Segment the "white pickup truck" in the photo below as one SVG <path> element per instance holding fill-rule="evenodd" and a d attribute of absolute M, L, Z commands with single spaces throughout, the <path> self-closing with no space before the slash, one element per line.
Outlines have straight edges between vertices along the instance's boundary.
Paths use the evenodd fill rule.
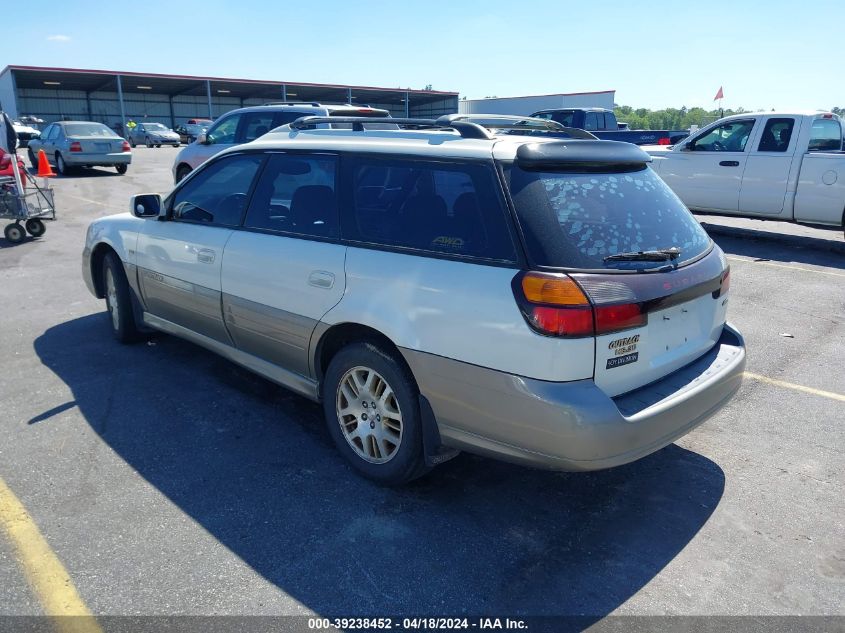
<path fill-rule="evenodd" d="M 733 115 L 719 120 L 672 147 L 658 146 L 643 147 L 653 158 L 652 167 L 690 209 L 721 214 L 836 226 L 845 226 L 845 158 L 842 121 L 836 114 L 822 112 L 786 113 L 769 112 Z"/>

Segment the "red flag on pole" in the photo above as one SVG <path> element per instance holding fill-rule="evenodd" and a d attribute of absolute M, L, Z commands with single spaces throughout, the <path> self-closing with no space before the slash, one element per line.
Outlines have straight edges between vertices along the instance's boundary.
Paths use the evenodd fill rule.
<path fill-rule="evenodd" d="M 722 99 L 723 97 L 723 89 L 724 88 L 720 87 L 714 98 L 714 102 L 716 100 Z"/>

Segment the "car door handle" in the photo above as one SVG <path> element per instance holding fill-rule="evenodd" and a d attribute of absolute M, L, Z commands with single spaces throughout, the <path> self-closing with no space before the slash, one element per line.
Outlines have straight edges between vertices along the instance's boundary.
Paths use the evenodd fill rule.
<path fill-rule="evenodd" d="M 739 162 L 737 161 L 722 161 L 718 164 L 721 166 L 728 167 L 735 167 L 739 166 Z"/>
<path fill-rule="evenodd" d="M 312 271 L 309 277 L 308 283 L 315 287 L 328 289 L 333 286 L 335 278 L 334 274 L 326 271 Z"/>
<path fill-rule="evenodd" d="M 216 254 L 213 250 L 209 249 L 200 249 L 197 253 L 197 258 L 198 262 L 202 263 L 211 264 L 215 261 Z"/>

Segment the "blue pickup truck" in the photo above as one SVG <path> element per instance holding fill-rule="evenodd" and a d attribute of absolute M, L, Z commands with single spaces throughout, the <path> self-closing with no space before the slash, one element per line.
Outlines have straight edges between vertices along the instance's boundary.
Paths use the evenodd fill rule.
<path fill-rule="evenodd" d="M 588 131 L 600 139 L 622 141 L 639 145 L 673 145 L 689 135 L 687 130 L 633 130 L 621 129 L 613 112 L 609 110 L 600 108 L 563 108 L 542 110 L 534 113 L 530 117 L 552 120 L 568 128 L 576 128 Z"/>

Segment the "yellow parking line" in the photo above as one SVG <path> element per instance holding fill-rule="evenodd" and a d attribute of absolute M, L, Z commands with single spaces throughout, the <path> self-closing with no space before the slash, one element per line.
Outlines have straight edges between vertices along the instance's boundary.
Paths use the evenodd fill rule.
<path fill-rule="evenodd" d="M 828 398 L 839 401 L 845 402 L 845 395 L 804 386 L 788 382 L 770 378 L 765 376 L 745 371 L 744 376 L 764 383 L 786 388 Z"/>
<path fill-rule="evenodd" d="M 827 275 L 841 277 L 845 277 L 845 273 L 823 270 L 812 269 L 803 267 L 776 263 L 768 261 L 761 261 L 750 258 L 739 257 L 734 255 L 726 255 L 728 260 L 750 263 L 760 264 L 775 267 L 793 270 Z"/>
<path fill-rule="evenodd" d="M 46 615 L 53 616 L 56 629 L 62 633 L 103 633 L 99 625 L 80 597 L 68 573 L 48 544 L 30 515 L 4 481 L 0 478 L 0 525 L 13 545 L 22 568 L 30 585 L 40 601 Z M 72 617 L 58 617 L 54 616 L 76 616 Z"/>

